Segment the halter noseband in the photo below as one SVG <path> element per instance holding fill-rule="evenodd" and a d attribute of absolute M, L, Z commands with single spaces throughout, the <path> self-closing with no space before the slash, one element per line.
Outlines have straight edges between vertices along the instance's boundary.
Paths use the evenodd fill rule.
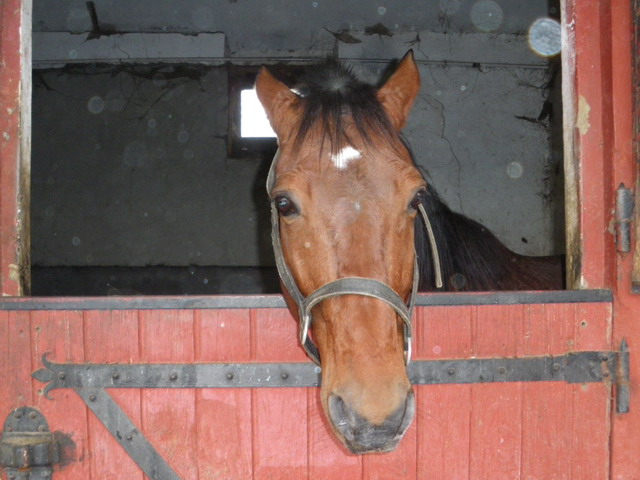
<path fill-rule="evenodd" d="M 317 347 L 308 334 L 312 321 L 312 308 L 327 298 L 345 295 L 359 295 L 379 299 L 393 308 L 403 321 L 405 363 L 409 364 L 411 357 L 412 323 L 412 317 L 419 280 L 419 270 L 416 256 L 414 260 L 414 268 L 412 290 L 407 304 L 389 285 L 375 279 L 359 277 L 343 277 L 323 285 L 305 297 L 300 291 L 284 258 L 280 237 L 279 220 L 279 215 L 273 199 L 271 207 L 272 242 L 276 264 L 282 283 L 298 307 L 299 323 L 299 336 L 300 342 L 307 354 L 316 364 L 320 365 L 320 355 Z M 436 287 L 441 289 L 442 283 L 439 257 L 431 225 L 424 207 L 420 204 L 419 209 L 428 233 L 434 265 Z M 270 196 L 275 180 L 275 167 L 279 158 L 279 149 L 275 155 L 267 179 L 267 191 Z"/>

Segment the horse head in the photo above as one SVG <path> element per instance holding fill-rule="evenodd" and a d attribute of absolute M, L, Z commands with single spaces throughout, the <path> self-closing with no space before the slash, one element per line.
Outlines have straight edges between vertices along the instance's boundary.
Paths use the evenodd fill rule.
<path fill-rule="evenodd" d="M 325 413 L 335 433 L 353 454 L 393 450 L 413 419 L 415 404 L 414 393 L 406 371 L 407 341 L 407 319 L 400 304 L 410 303 L 415 283 L 414 221 L 426 188 L 425 181 L 415 166 L 400 134 L 419 89 L 419 72 L 410 51 L 380 89 L 358 81 L 350 71 L 333 62 L 309 78 L 308 83 L 296 93 L 263 68 L 256 81 L 257 94 L 278 137 L 279 152 L 270 177 L 269 189 L 274 211 L 274 226 L 287 279 L 283 278 L 285 299 L 294 316 L 302 318 L 303 342 L 309 341 L 322 368 L 321 400 Z M 386 292 L 380 295 L 369 295 L 368 287 Z M 319 295 L 321 288 L 338 292 Z M 357 279 L 364 279 L 359 288 Z"/>

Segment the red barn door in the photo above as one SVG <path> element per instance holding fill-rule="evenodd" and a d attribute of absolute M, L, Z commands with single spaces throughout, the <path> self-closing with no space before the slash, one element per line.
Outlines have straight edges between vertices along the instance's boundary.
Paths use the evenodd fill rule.
<path fill-rule="evenodd" d="M 60 449 L 60 461 L 53 466 L 53 479 L 143 479 L 143 469 L 157 479 L 268 478 L 508 479 L 553 478 L 608 479 L 609 439 L 614 353 L 607 353 L 611 342 L 611 305 L 607 291 L 584 291 L 561 294 L 485 294 L 465 296 L 463 307 L 457 295 L 421 296 L 416 320 L 415 365 L 422 360 L 448 361 L 432 384 L 417 386 L 418 416 L 397 451 L 387 455 L 352 456 L 337 443 L 323 416 L 316 387 L 296 387 L 300 363 L 313 376 L 315 366 L 309 363 L 296 341 L 296 325 L 278 297 L 233 299 L 237 307 L 224 309 L 226 298 L 166 299 L 3 300 L 0 315 L 0 338 L 6 339 L 0 355 L 0 411 L 11 417 L 13 409 L 28 405 L 43 413 Z M 265 362 L 278 364 L 281 387 L 273 387 L 271 376 L 247 373 L 228 364 L 243 364 L 242 368 L 264 367 Z M 546 366 L 522 372 L 507 359 L 533 360 L 547 358 Z M 191 371 L 193 367 L 222 368 L 219 388 L 207 384 L 213 374 Z M 581 352 L 591 352 L 590 361 L 570 372 Z M 247 380 L 254 388 L 230 388 L 224 385 Z M 477 371 L 478 359 L 494 359 Z M 50 371 L 31 376 L 51 362 Z M 163 369 L 159 374 L 149 372 L 154 366 Z M 203 308 L 186 308 L 196 302 Z M 512 381 L 522 374 L 525 381 Z"/>

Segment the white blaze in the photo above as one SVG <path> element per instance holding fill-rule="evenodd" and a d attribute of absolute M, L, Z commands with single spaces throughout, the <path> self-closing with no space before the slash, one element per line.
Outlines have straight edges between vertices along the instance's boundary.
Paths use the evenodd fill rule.
<path fill-rule="evenodd" d="M 362 156 L 359 151 L 350 146 L 346 146 L 334 155 L 331 155 L 331 159 L 336 167 L 341 170 L 347 167 L 351 161 L 358 159 Z"/>

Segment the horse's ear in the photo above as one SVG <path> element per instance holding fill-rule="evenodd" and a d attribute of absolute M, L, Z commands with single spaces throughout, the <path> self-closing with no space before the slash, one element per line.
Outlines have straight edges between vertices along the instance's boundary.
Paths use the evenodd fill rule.
<path fill-rule="evenodd" d="M 290 131 L 291 123 L 298 100 L 298 96 L 294 93 L 283 83 L 278 80 L 264 67 L 262 67 L 256 79 L 256 89 L 257 95 L 262 105 L 265 110 L 271 126 L 280 140 Z"/>
<path fill-rule="evenodd" d="M 409 50 L 405 55 L 399 64 L 396 70 L 381 88 L 377 92 L 378 98 L 391 120 L 394 126 L 397 130 L 401 130 L 405 125 L 409 112 L 418 93 L 420 88 L 420 79 L 418 69 L 413 56 L 413 51 Z"/>

